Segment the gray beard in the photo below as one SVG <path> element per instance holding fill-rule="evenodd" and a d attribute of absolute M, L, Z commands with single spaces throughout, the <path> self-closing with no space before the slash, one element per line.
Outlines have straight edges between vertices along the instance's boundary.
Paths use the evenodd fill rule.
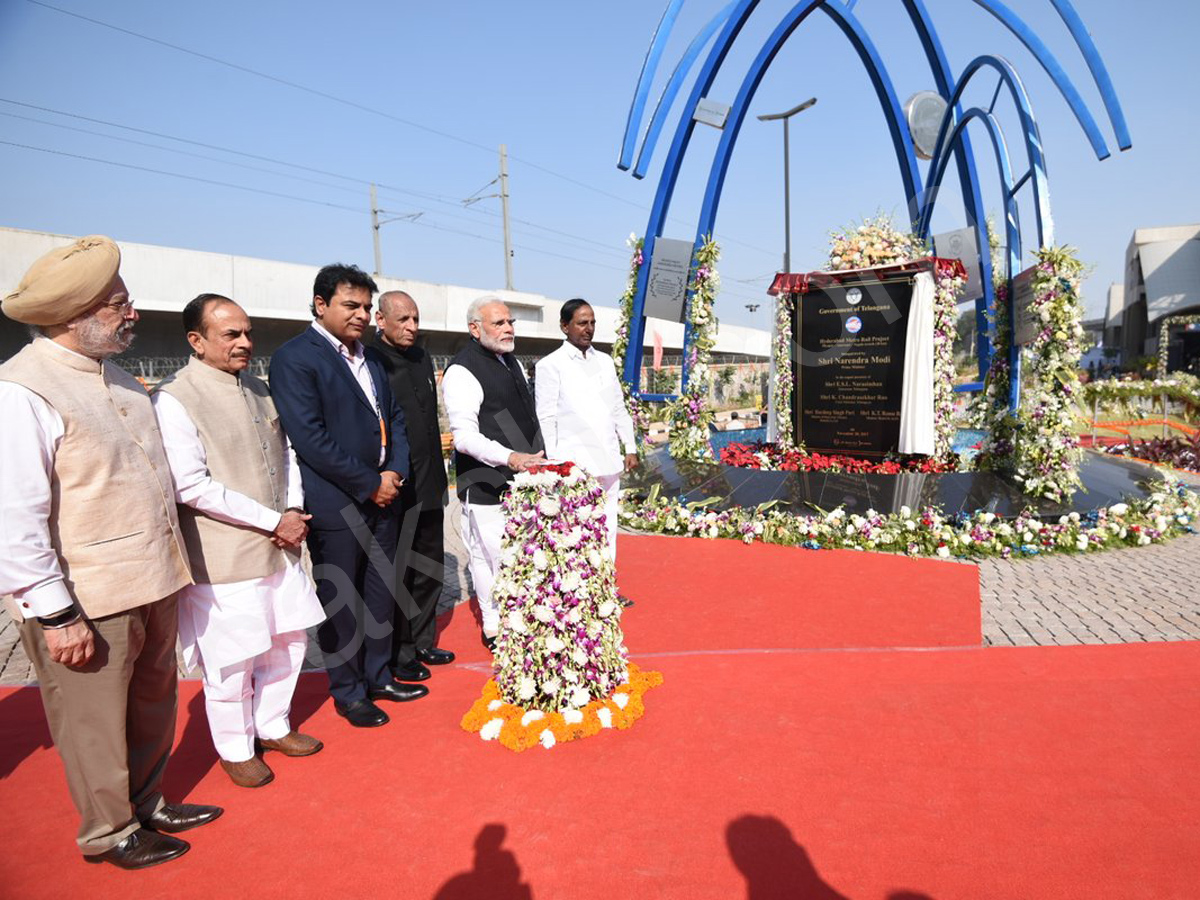
<path fill-rule="evenodd" d="M 123 352 L 130 347 L 134 339 L 132 324 L 123 323 L 115 332 L 107 331 L 102 323 L 93 315 L 78 321 L 75 325 L 74 334 L 81 353 L 95 359 L 105 359 Z"/>
<path fill-rule="evenodd" d="M 486 349 L 494 353 L 501 354 L 513 352 L 515 348 L 515 338 L 510 340 L 507 346 L 502 340 L 492 338 L 481 331 L 479 342 Z"/>

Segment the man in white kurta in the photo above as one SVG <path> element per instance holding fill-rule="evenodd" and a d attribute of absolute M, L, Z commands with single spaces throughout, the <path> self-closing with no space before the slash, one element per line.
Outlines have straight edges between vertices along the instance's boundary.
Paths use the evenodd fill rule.
<path fill-rule="evenodd" d="M 462 504 L 462 535 L 469 554 L 468 566 L 481 614 L 481 637 L 485 646 L 493 651 L 499 630 L 499 610 L 490 593 L 499 567 L 501 541 L 505 523 L 502 500 L 515 473 L 546 462 L 533 400 L 524 371 L 512 352 L 515 348 L 514 321 L 507 305 L 496 297 L 484 296 L 471 303 L 466 317 L 472 339 L 447 366 L 442 379 L 443 396 L 455 447 L 456 491 Z"/>
<path fill-rule="evenodd" d="M 188 304 L 184 312 L 185 329 L 195 354 L 185 368 L 160 385 L 152 397 L 174 481 L 184 534 L 193 557 L 197 583 L 182 593 L 179 605 L 179 634 L 186 664 L 201 664 L 209 724 L 221 764 L 236 785 L 262 787 L 274 777 L 256 750 L 275 750 L 290 756 L 306 756 L 321 750 L 321 741 L 290 729 L 290 705 L 307 646 L 306 629 L 325 618 L 311 581 L 300 567 L 298 547 L 307 530 L 299 470 L 264 383 L 245 371 L 252 353 L 249 319 L 239 306 L 226 298 L 205 294 Z"/>
<path fill-rule="evenodd" d="M 620 475 L 638 465 L 638 459 L 632 421 L 626 408 L 612 358 L 592 346 L 595 328 L 594 312 L 587 302 L 576 299 L 565 302 L 560 313 L 560 327 L 566 337 L 562 346 L 536 364 L 535 389 L 537 414 L 549 459 L 574 462 L 598 480 L 605 491 L 605 512 L 611 557 L 615 560 Z"/>

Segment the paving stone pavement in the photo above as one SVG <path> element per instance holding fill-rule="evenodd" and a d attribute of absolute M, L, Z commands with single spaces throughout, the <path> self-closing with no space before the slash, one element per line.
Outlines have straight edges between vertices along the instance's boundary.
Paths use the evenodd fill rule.
<path fill-rule="evenodd" d="M 983 643 L 989 646 L 1067 645 L 1156 641 L 1200 640 L 1200 534 L 1191 534 L 1157 545 L 1078 556 L 1052 556 L 1015 560 L 986 560 L 978 563 Z M 468 599 L 467 555 L 460 536 L 461 509 L 455 499 L 447 509 L 445 584 L 438 611 L 444 611 Z M 31 667 L 19 643 L 17 626 L 4 614 L 0 620 L 0 685 L 21 685 L 35 682 Z M 320 653 L 313 636 L 306 666 L 320 667 Z M 1200 486 L 1200 476 L 1188 480 Z"/>

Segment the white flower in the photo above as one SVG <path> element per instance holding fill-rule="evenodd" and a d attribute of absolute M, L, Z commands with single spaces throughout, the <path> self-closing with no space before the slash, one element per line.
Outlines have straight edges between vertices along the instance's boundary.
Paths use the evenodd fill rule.
<path fill-rule="evenodd" d="M 553 622 L 555 618 L 554 612 L 549 608 L 542 604 L 538 604 L 533 607 L 533 613 L 536 620 L 544 624 Z"/>
<path fill-rule="evenodd" d="M 603 728 L 612 728 L 612 715 L 611 710 L 606 707 L 601 707 L 597 712 L 597 716 Z"/>
<path fill-rule="evenodd" d="M 616 609 L 616 605 L 613 601 L 607 600 L 600 604 L 597 610 L 597 615 L 601 618 L 607 618 L 611 616 Z"/>
<path fill-rule="evenodd" d="M 499 735 L 505 721 L 501 718 L 493 718 L 486 723 L 481 729 L 479 733 L 482 740 L 486 741 L 495 740 Z"/>
<path fill-rule="evenodd" d="M 533 559 L 533 563 L 536 569 L 541 570 L 545 570 L 549 564 L 549 560 L 547 554 L 540 547 L 534 550 Z"/>
<path fill-rule="evenodd" d="M 510 630 L 518 634 L 523 634 L 527 630 L 523 614 L 520 610 L 514 610 L 509 613 L 507 617 L 507 624 Z"/>
<path fill-rule="evenodd" d="M 583 713 L 577 709 L 567 709 L 562 714 L 565 722 L 572 725 L 581 723 L 583 720 Z"/>
<path fill-rule="evenodd" d="M 587 553 L 587 560 L 590 566 L 594 569 L 599 570 L 602 563 L 602 557 L 599 551 L 595 549 L 589 549 Z"/>
<path fill-rule="evenodd" d="M 584 665 L 587 661 L 587 652 L 581 647 L 576 647 L 572 654 L 572 660 L 578 665 Z"/>
<path fill-rule="evenodd" d="M 906 505 L 902 505 L 899 512 L 901 518 L 906 519 L 910 518 L 912 512 L 910 507 Z"/>
<path fill-rule="evenodd" d="M 525 676 L 520 680 L 518 688 L 518 695 L 521 700 L 526 701 L 530 700 L 536 695 L 536 681 L 530 676 Z"/>
<path fill-rule="evenodd" d="M 582 619 L 582 612 L 580 607 L 576 606 L 569 611 L 566 618 L 568 623 L 572 624 L 576 624 Z"/>
<path fill-rule="evenodd" d="M 575 707 L 585 706 L 591 700 L 589 691 L 584 686 L 578 686 L 573 689 L 570 695 L 570 704 Z"/>
<path fill-rule="evenodd" d="M 560 577 L 562 592 L 572 593 L 578 590 L 582 583 L 582 579 L 578 573 L 574 571 L 568 571 Z"/>
<path fill-rule="evenodd" d="M 552 497 L 543 497 L 539 500 L 538 507 L 539 512 L 544 516 L 548 518 L 556 517 L 559 513 L 561 508 L 558 500 Z"/>
<path fill-rule="evenodd" d="M 629 695 L 624 692 L 617 692 L 612 695 L 612 700 L 622 711 L 626 707 L 629 701 Z"/>
<path fill-rule="evenodd" d="M 546 749 L 552 748 L 556 742 L 554 735 L 550 729 L 544 729 L 540 736 L 540 742 L 542 747 Z"/>
<path fill-rule="evenodd" d="M 565 649 L 565 643 L 559 638 L 555 636 L 550 636 L 546 641 L 546 649 L 552 653 L 558 653 Z"/>
<path fill-rule="evenodd" d="M 1084 551 L 1088 549 L 1089 544 L 1088 539 L 1084 536 L 1080 536 L 1076 542 L 1076 549 L 1080 551 Z"/>
<path fill-rule="evenodd" d="M 527 727 L 530 723 L 544 718 L 545 714 L 542 710 L 530 710 L 523 715 L 521 721 L 522 727 Z"/>
<path fill-rule="evenodd" d="M 562 673 L 563 677 L 567 682 L 574 683 L 578 682 L 579 678 L 579 674 L 573 669 L 565 667 Z"/>
<path fill-rule="evenodd" d="M 487 707 L 487 710 L 493 712 L 500 708 L 500 707 L 504 705 L 502 700 L 497 699 L 490 702 Z"/>
<path fill-rule="evenodd" d="M 945 545 L 942 545 L 937 548 L 936 552 L 937 556 L 943 558 L 947 558 L 950 556 L 950 552 L 949 547 Z"/>
<path fill-rule="evenodd" d="M 1115 516 L 1124 516 L 1128 510 L 1128 504 L 1121 502 L 1112 505 L 1109 509 L 1109 513 Z"/>
<path fill-rule="evenodd" d="M 552 677 L 542 682 L 541 687 L 542 692 L 548 695 L 555 695 L 561 688 L 561 681 L 556 677 Z"/>

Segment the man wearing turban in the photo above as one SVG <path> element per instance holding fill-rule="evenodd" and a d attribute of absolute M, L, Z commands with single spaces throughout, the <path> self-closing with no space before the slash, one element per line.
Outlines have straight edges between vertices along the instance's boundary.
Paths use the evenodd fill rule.
<path fill-rule="evenodd" d="M 166 803 L 159 789 L 176 728 L 176 593 L 192 581 L 177 518 L 170 472 L 150 399 L 138 381 L 107 360 L 130 346 L 138 316 L 119 272 L 120 250 L 109 237 L 89 236 L 45 254 L 30 267 L 17 289 L 0 303 L 5 316 L 36 328 L 33 341 L 0 367 L 0 459 L 0 593 L 14 596 L 9 610 L 21 623 L 21 642 L 36 672 L 52 736 L 63 762 L 71 797 L 82 818 L 76 841 L 86 860 L 139 869 L 181 856 L 190 846 L 173 834 L 207 823 L 222 813 L 218 807 Z"/>

